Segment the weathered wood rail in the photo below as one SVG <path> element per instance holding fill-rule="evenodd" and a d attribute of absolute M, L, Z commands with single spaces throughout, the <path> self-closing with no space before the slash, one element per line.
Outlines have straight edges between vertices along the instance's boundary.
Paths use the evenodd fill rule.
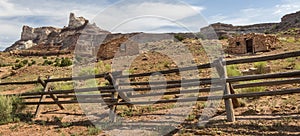
<path fill-rule="evenodd" d="M 111 111 L 114 112 L 117 105 L 140 105 L 149 104 L 172 103 L 176 102 L 180 99 L 180 102 L 186 102 L 195 101 L 194 98 L 176 98 L 169 100 L 147 101 L 135 102 L 119 101 L 120 97 L 114 95 L 121 95 L 116 92 L 141 91 L 145 91 L 161 89 L 174 89 L 171 91 L 131 95 L 130 98 L 137 98 L 153 96 L 170 95 L 194 93 L 207 92 L 222 90 L 224 91 L 224 95 L 220 96 L 203 96 L 197 97 L 196 101 L 204 101 L 216 99 L 225 99 L 227 117 L 228 121 L 235 121 L 232 101 L 238 98 L 255 97 L 279 95 L 300 93 L 300 88 L 281 90 L 277 90 L 265 92 L 260 92 L 237 94 L 231 94 L 233 89 L 245 88 L 263 86 L 269 86 L 296 83 L 300 83 L 300 71 L 294 71 L 281 73 L 277 73 L 254 75 L 231 77 L 227 77 L 224 66 L 228 65 L 249 63 L 274 60 L 300 56 L 300 51 L 291 52 L 273 55 L 248 58 L 244 59 L 228 60 L 227 61 L 220 59 L 212 63 L 203 64 L 197 66 L 196 69 L 204 69 L 216 67 L 219 74 L 220 78 L 203 78 L 195 79 L 173 80 L 162 82 L 158 81 L 150 82 L 132 82 L 128 83 L 124 82 L 113 83 L 117 79 L 139 77 L 146 77 L 158 72 L 162 74 L 178 73 L 179 69 L 174 69 L 127 75 L 120 75 L 121 71 L 110 73 L 112 74 L 107 73 L 92 75 L 63 78 L 50 78 L 43 80 L 39 78 L 35 81 L 10 82 L 0 83 L 0 86 L 9 85 L 43 84 L 43 90 L 39 92 L 30 92 L 18 94 L 10 94 L 13 95 L 17 95 L 25 100 L 24 104 L 29 105 L 37 105 L 36 113 L 34 114 L 38 115 L 40 105 L 57 104 L 62 110 L 63 108 L 62 104 L 71 104 L 78 103 L 77 98 L 84 98 L 80 103 L 100 103 L 99 99 L 102 98 L 105 103 L 110 107 Z M 85 80 L 99 78 L 107 79 L 108 75 L 110 80 L 111 85 L 100 87 L 82 88 L 74 90 L 75 89 L 67 90 L 53 90 L 47 86 L 48 83 L 55 82 L 59 82 L 79 80 Z M 270 79 L 270 81 L 262 81 L 250 83 L 238 83 L 244 81 L 258 80 L 260 79 Z M 180 71 L 185 71 L 194 70 L 196 67 L 183 67 L 185 68 L 180 68 Z M 92 92 L 100 90 L 101 94 L 78 94 L 84 92 Z M 119 89 L 120 86 L 135 86 L 131 89 Z M 222 83 L 218 86 L 210 87 L 212 81 L 215 83 Z M 196 89 L 184 89 L 190 87 L 199 87 Z M 50 98 L 54 101 L 43 101 L 47 98 Z M 27 101 L 33 99 L 39 99 L 39 101 Z M 159 86 L 149 87 L 149 84 Z M 64 98 L 64 101 L 59 99 Z"/>

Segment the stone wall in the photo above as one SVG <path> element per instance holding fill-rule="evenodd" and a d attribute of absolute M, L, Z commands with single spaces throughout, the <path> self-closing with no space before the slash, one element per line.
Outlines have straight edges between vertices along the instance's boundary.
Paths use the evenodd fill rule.
<path fill-rule="evenodd" d="M 228 47 L 226 50 L 227 53 L 239 54 L 250 53 L 262 52 L 271 50 L 271 49 L 276 47 L 279 43 L 279 41 L 276 36 L 272 35 L 263 34 L 251 33 L 250 34 L 246 34 L 232 37 L 233 38 L 228 39 L 229 46 Z M 252 52 L 247 51 L 247 40 L 252 40 L 252 46 L 251 44 Z M 250 46 L 249 44 L 248 46 Z"/>

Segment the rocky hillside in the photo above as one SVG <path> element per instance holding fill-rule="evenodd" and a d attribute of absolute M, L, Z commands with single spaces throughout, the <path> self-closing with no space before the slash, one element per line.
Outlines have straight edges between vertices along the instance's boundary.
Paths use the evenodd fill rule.
<path fill-rule="evenodd" d="M 15 42 L 12 46 L 8 47 L 5 51 L 19 50 L 28 49 L 38 49 L 50 47 L 56 48 L 58 47 L 62 49 L 66 49 L 71 48 L 75 45 L 78 38 L 80 34 L 86 34 L 84 33 L 95 34 L 109 34 L 110 32 L 103 30 L 96 26 L 96 24 L 90 24 L 89 21 L 82 17 L 75 17 L 74 13 L 70 13 L 69 19 L 69 23 L 67 27 L 61 28 L 49 27 L 45 27 L 33 28 L 29 26 L 23 26 L 22 32 L 21 35 L 21 39 Z"/>
<path fill-rule="evenodd" d="M 237 34 L 254 33 L 274 33 L 282 31 L 285 31 L 291 28 L 300 28 L 300 11 L 295 13 L 294 13 L 283 16 L 280 23 L 266 23 L 250 25 L 242 26 L 235 26 L 231 24 L 217 23 L 212 24 L 206 27 L 200 29 L 201 33 L 209 33 L 213 28 L 218 36 L 219 37 L 227 37 L 233 34 Z"/>
<path fill-rule="evenodd" d="M 212 30 L 214 30 L 216 33 L 218 37 L 228 37 L 229 35 L 236 34 L 254 33 L 264 33 L 268 30 L 269 30 L 273 28 L 278 24 L 276 23 L 270 23 L 258 24 L 243 26 L 235 26 L 231 24 L 217 23 L 215 23 L 200 29 L 201 33 L 208 33 Z"/>
<path fill-rule="evenodd" d="M 281 18 L 281 22 L 277 24 L 277 25 L 270 30 L 271 32 L 275 32 L 286 31 L 292 28 L 300 28 L 300 11 L 297 11 L 299 12 L 288 14 L 286 15 Z"/>

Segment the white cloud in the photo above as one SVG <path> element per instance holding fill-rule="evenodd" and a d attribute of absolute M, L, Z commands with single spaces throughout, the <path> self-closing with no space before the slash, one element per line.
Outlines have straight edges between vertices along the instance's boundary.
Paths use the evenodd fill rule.
<path fill-rule="evenodd" d="M 209 22 L 211 23 L 220 22 L 232 24 L 237 25 L 246 25 L 260 23 L 265 23 L 280 22 L 281 17 L 287 14 L 299 11 L 300 7 L 300 1 L 296 0 L 282 0 L 282 4 L 273 6 L 274 7 L 266 8 L 251 8 L 243 9 L 238 12 L 234 13 L 230 15 L 226 15 L 220 14 L 209 17 Z"/>
<path fill-rule="evenodd" d="M 97 15 L 94 20 L 97 24 L 101 24 L 104 29 L 111 30 L 117 32 L 126 32 L 135 31 L 152 32 L 155 28 L 176 27 L 180 27 L 176 22 L 183 24 L 190 28 L 195 28 L 195 26 L 189 26 L 192 25 L 196 25 L 188 22 L 184 19 L 192 17 L 198 18 L 198 23 L 201 18 L 199 13 L 205 8 L 201 7 L 193 6 L 188 6 L 181 3 L 177 3 L 175 2 L 171 3 L 155 2 L 149 1 L 151 2 L 142 2 L 134 3 L 126 2 L 118 3 L 106 9 Z M 197 30 L 193 29 L 191 31 L 197 31 L 199 29 L 201 22 L 196 26 Z M 123 25 L 114 30 L 115 27 L 121 25 L 119 24 L 123 24 Z M 160 31 L 166 30 L 165 28 Z M 123 23 L 126 22 L 126 25 Z"/>
<path fill-rule="evenodd" d="M 275 8 L 273 15 L 280 15 L 280 16 L 290 13 L 297 11 L 299 11 L 300 7 L 300 1 L 296 0 L 298 1 L 292 0 L 288 0 L 284 1 L 284 4 L 276 5 Z"/>
<path fill-rule="evenodd" d="M 221 14 L 216 16 L 210 17 L 210 18 L 214 20 L 209 22 L 219 22 L 232 24 L 237 25 L 246 25 L 258 23 L 267 23 L 271 21 L 278 22 L 277 20 L 281 17 L 276 18 L 278 17 L 276 16 L 270 16 L 270 13 L 268 12 L 273 12 L 269 9 L 265 9 L 257 8 L 258 9 L 253 8 L 249 8 L 247 9 L 243 9 L 238 12 L 231 15 L 225 15 Z"/>

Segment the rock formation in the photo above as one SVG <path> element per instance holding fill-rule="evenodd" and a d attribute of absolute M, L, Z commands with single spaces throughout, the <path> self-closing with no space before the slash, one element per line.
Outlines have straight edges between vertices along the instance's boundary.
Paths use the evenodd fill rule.
<path fill-rule="evenodd" d="M 132 36 L 137 41 L 140 39 L 146 39 L 150 40 L 154 37 L 158 37 L 162 39 L 167 39 L 174 38 L 176 34 L 178 37 L 189 38 L 196 38 L 195 34 L 191 33 L 179 33 L 157 34 L 129 33 L 124 34 L 118 33 L 112 34 L 109 32 L 101 29 L 95 24 L 90 24 L 89 21 L 82 17 L 77 17 L 72 13 L 70 13 L 69 20 L 67 27 L 61 28 L 49 27 L 45 27 L 33 28 L 29 26 L 24 26 L 21 35 L 21 39 L 13 44 L 12 46 L 4 50 L 9 52 L 13 55 L 30 56 L 56 55 L 69 53 L 74 51 L 76 46 L 77 52 L 83 53 L 83 55 L 96 55 L 100 59 L 110 59 L 114 57 L 116 52 L 118 52 L 120 48 L 125 50 L 120 54 L 127 55 L 134 55 L 140 53 L 136 46 L 126 46 L 124 43 L 131 40 Z M 163 37 L 167 35 L 170 37 Z M 147 37 L 140 37 L 145 36 Z"/>
<path fill-rule="evenodd" d="M 7 51 L 17 50 L 32 49 L 37 49 L 46 48 L 54 46 L 58 46 L 63 49 L 73 49 L 80 34 L 84 34 L 88 32 L 90 34 L 109 34 L 110 32 L 101 29 L 94 24 L 90 24 L 89 21 L 82 17 L 75 17 L 74 13 L 70 13 L 69 22 L 68 26 L 63 28 L 45 27 L 33 28 L 29 26 L 23 26 L 22 32 L 21 35 L 21 39 L 13 44 L 12 46 L 4 50 Z M 57 50 L 57 47 L 53 48 Z"/>
<path fill-rule="evenodd" d="M 279 23 L 270 30 L 271 32 L 275 32 L 286 31 L 292 28 L 300 28 L 300 11 L 297 11 L 299 12 L 288 14 L 286 15 L 281 18 L 281 22 Z"/>
<path fill-rule="evenodd" d="M 201 33 L 207 33 L 213 29 L 216 33 L 218 37 L 229 37 L 230 35 L 237 34 L 257 33 L 266 33 L 268 29 L 269 30 L 273 28 L 278 24 L 276 23 L 268 23 L 258 24 L 242 26 L 233 26 L 232 24 L 217 23 L 213 24 L 212 24 L 207 27 L 201 28 Z"/>
<path fill-rule="evenodd" d="M 300 28 L 300 10 L 299 12 L 288 14 L 282 17 L 280 23 L 266 23 L 250 25 L 242 26 L 235 26 L 231 24 L 217 23 L 212 24 L 206 27 L 201 28 L 200 31 L 200 32 L 205 34 L 209 33 L 213 30 L 214 30 L 219 38 L 225 37 L 229 37 L 232 35 L 239 34 L 258 33 L 274 33 L 282 31 L 286 31 L 291 28 Z"/>

